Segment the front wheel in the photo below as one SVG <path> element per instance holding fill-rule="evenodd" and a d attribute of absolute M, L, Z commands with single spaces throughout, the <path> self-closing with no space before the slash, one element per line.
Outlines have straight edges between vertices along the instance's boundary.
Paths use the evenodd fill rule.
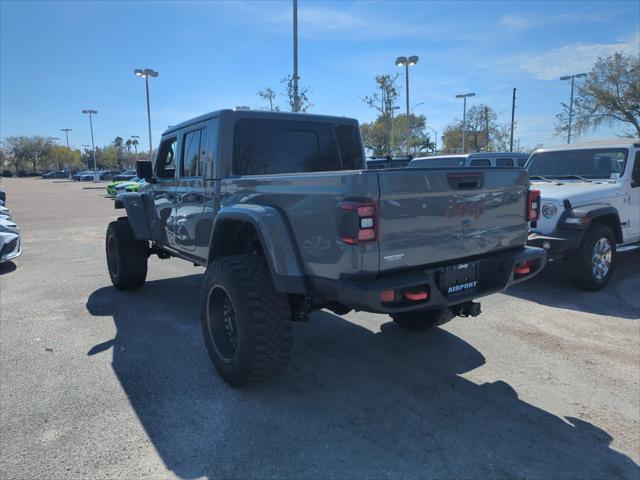
<path fill-rule="evenodd" d="M 584 289 L 593 291 L 602 289 L 607 284 L 611 277 L 614 269 L 616 257 L 616 244 L 614 235 L 610 228 L 604 225 L 599 225 L 595 224 L 588 231 L 577 254 L 573 259 L 574 271 L 574 281 L 577 286 Z"/>
<path fill-rule="evenodd" d="M 291 313 L 287 296 L 276 291 L 265 259 L 253 254 L 218 258 L 207 268 L 201 293 L 201 317 L 204 341 L 214 366 L 225 382 L 236 387 L 265 380 L 279 373 L 287 365 L 291 348 Z"/>
<path fill-rule="evenodd" d="M 115 287 L 122 290 L 138 288 L 143 285 L 146 279 L 149 250 L 147 242 L 136 240 L 128 220 L 125 216 L 109 224 L 106 235 L 106 255 L 109 274 L 112 282 Z"/>
<path fill-rule="evenodd" d="M 442 325 L 450 321 L 454 316 L 450 309 L 436 309 L 436 310 L 412 312 L 407 312 L 392 314 L 391 317 L 395 322 L 404 328 L 411 330 L 423 330 Z"/>

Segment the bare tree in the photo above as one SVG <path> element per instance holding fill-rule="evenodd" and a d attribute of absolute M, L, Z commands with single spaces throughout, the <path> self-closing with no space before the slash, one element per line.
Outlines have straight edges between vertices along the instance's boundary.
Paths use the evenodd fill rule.
<path fill-rule="evenodd" d="M 604 58 L 599 58 L 583 83 L 576 85 L 573 107 L 572 133 L 578 135 L 602 125 L 612 126 L 618 124 L 634 127 L 635 132 L 624 132 L 628 135 L 635 135 L 640 137 L 640 56 L 625 56 L 619 52 Z M 569 104 L 562 103 L 563 111 L 556 115 L 555 135 L 563 135 L 567 133 L 569 122 Z"/>
<path fill-rule="evenodd" d="M 271 111 L 279 111 L 279 106 L 275 102 L 277 95 L 275 91 L 271 87 L 267 87 L 264 89 L 257 92 L 258 96 L 262 99 L 268 102 L 270 112 Z"/>
<path fill-rule="evenodd" d="M 296 111 L 296 104 L 299 107 L 297 111 L 304 112 L 308 111 L 314 105 L 310 102 L 309 95 L 311 91 L 309 87 L 305 87 L 299 86 L 298 91 L 298 98 L 296 99 L 295 95 L 293 77 L 289 75 L 280 81 L 285 86 L 285 91 L 283 95 L 287 100 L 287 104 L 292 112 Z"/>

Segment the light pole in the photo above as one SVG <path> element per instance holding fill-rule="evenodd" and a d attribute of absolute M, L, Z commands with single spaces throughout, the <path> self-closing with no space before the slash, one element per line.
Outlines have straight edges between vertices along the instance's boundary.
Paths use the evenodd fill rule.
<path fill-rule="evenodd" d="M 85 153 L 88 149 L 89 151 L 90 145 L 84 144 L 83 144 L 80 146 L 83 147 L 85 149 Z M 90 167 L 89 161 L 87 161 L 87 169 L 91 168 Z"/>
<path fill-rule="evenodd" d="M 92 121 L 92 115 L 98 114 L 97 110 L 89 109 L 84 109 L 81 113 L 88 114 L 90 122 L 91 138 L 92 142 L 93 162 L 94 178 L 94 182 L 98 182 L 99 180 L 97 177 L 96 156 L 95 151 L 95 147 L 93 130 Z"/>
<path fill-rule="evenodd" d="M 564 81 L 565 80 L 571 80 L 571 86 L 570 103 L 569 116 L 568 131 L 567 144 L 570 144 L 571 140 L 572 119 L 573 109 L 574 84 L 576 78 L 586 78 L 588 74 L 584 73 L 579 73 L 577 74 L 560 77 L 560 80 Z"/>
<path fill-rule="evenodd" d="M 461 148 L 463 155 L 465 152 L 465 139 L 466 117 L 466 101 L 467 97 L 471 97 L 475 96 L 475 93 L 465 93 L 467 94 L 462 94 L 456 95 L 456 98 L 463 98 L 463 112 L 462 135 L 462 148 Z"/>
<path fill-rule="evenodd" d="M 69 148 L 69 143 L 68 132 L 72 131 L 72 129 L 68 128 L 64 128 L 60 130 L 64 132 L 65 132 L 66 138 L 66 142 L 68 150 Z"/>
<path fill-rule="evenodd" d="M 398 110 L 401 108 L 397 106 L 395 106 L 391 108 L 391 114 L 390 118 L 391 122 L 391 126 L 390 145 L 390 155 L 393 155 L 394 139 L 394 110 Z"/>
<path fill-rule="evenodd" d="M 435 137 L 434 144 L 434 155 L 437 155 L 437 146 L 438 132 L 434 129 L 431 126 L 430 128 L 427 124 L 426 128 L 427 128 L 434 132 Z"/>
<path fill-rule="evenodd" d="M 412 66 L 418 63 L 419 57 L 415 56 L 406 57 L 402 56 L 397 58 L 395 62 L 397 66 L 405 66 L 406 88 L 406 111 L 407 117 L 410 113 L 409 102 L 409 66 Z"/>
<path fill-rule="evenodd" d="M 60 172 L 59 164 L 58 153 L 56 148 L 55 151 L 56 168 L 56 172 Z M 59 139 L 59 137 L 48 137 L 47 141 L 48 140 L 53 142 L 54 146 L 57 146 L 56 141 L 60 140 Z"/>
<path fill-rule="evenodd" d="M 152 140 L 151 127 L 150 106 L 149 87 L 149 77 L 158 77 L 158 72 L 151 69 L 146 68 L 144 69 L 135 69 L 134 72 L 136 76 L 140 77 L 145 78 L 146 86 L 147 113 L 148 119 L 149 150 L 149 160 L 151 161 L 152 152 L 153 148 Z"/>
<path fill-rule="evenodd" d="M 297 8 L 297 0 L 293 0 L 293 91 L 294 99 L 293 112 L 299 112 L 300 108 L 299 89 L 298 82 L 299 78 L 298 73 L 298 31 Z"/>

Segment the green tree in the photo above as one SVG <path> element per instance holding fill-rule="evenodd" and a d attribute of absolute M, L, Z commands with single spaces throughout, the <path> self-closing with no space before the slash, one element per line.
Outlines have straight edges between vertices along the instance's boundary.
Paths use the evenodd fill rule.
<path fill-rule="evenodd" d="M 362 101 L 370 108 L 378 112 L 378 116 L 375 121 L 370 124 L 365 124 L 363 132 L 363 137 L 365 144 L 370 151 L 375 155 L 392 154 L 392 115 L 398 95 L 397 80 L 399 75 L 380 74 L 375 77 L 376 90 L 369 96 L 361 97 Z"/>
<path fill-rule="evenodd" d="M 52 147 L 51 143 L 45 138 L 41 136 L 11 136 L 4 139 L 4 148 L 10 163 L 15 169 L 17 173 L 22 170 L 30 163 L 33 172 L 35 173 L 42 168 L 41 162 L 42 158 Z"/>
<path fill-rule="evenodd" d="M 435 150 L 435 143 L 431 141 L 429 134 L 426 131 L 426 120 L 425 115 L 403 114 L 393 119 L 392 128 L 392 152 L 399 153 L 419 154 Z"/>
<path fill-rule="evenodd" d="M 484 151 L 506 151 L 509 147 L 509 128 L 507 125 L 499 124 L 497 120 L 497 113 L 489 106 L 485 104 L 481 104 L 473 106 L 467 110 L 466 118 L 465 139 L 465 153 Z M 443 150 L 450 153 L 461 153 L 462 129 L 462 120 L 456 119 L 445 127 L 442 136 L 444 145 Z"/>
<path fill-rule="evenodd" d="M 610 56 L 598 58 L 587 78 L 584 82 L 576 83 L 573 106 L 572 132 L 577 136 L 602 125 L 612 126 L 617 125 L 632 127 L 632 131 L 623 132 L 628 135 L 640 137 L 640 56 L 626 56 L 620 53 L 616 53 Z M 562 103 L 563 111 L 556 116 L 555 132 L 557 136 L 567 134 L 569 122 L 569 104 Z"/>

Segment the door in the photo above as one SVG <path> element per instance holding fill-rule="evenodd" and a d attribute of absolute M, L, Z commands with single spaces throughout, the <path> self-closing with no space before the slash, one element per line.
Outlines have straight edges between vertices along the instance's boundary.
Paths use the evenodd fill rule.
<path fill-rule="evenodd" d="M 155 221 L 152 227 L 154 231 L 153 238 L 158 240 L 163 245 L 175 248 L 175 241 L 174 228 L 176 209 L 176 164 L 178 153 L 178 144 L 177 135 L 163 139 L 161 143 L 156 161 L 154 183 L 152 186 L 153 198 L 155 210 Z"/>
<path fill-rule="evenodd" d="M 177 201 L 177 211 L 175 225 L 176 244 L 179 249 L 186 252 L 195 252 L 197 244 L 197 228 L 203 213 L 203 209 L 205 201 L 205 190 L 204 175 L 206 167 L 207 151 L 207 131 L 206 124 L 198 124 L 182 130 L 180 164 L 176 191 Z"/>
<path fill-rule="evenodd" d="M 627 205 L 628 211 L 624 216 L 628 222 L 628 228 L 623 230 L 624 240 L 623 238 L 624 243 L 631 243 L 640 241 L 640 150 L 636 150 L 632 168 L 631 180 L 628 184 L 629 198 L 630 202 L 628 206 Z"/>

